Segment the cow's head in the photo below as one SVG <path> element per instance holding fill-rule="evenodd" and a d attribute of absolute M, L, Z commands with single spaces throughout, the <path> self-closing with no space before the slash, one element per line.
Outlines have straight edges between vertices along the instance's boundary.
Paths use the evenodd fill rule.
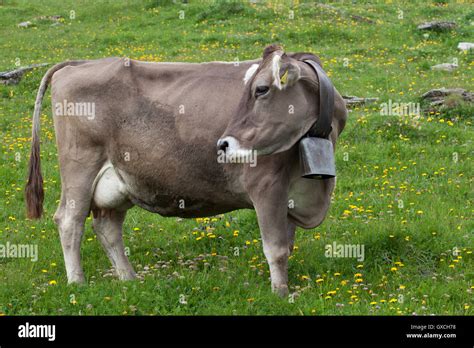
<path fill-rule="evenodd" d="M 265 48 L 261 62 L 252 66 L 245 75 L 244 81 L 246 85 L 237 110 L 217 144 L 218 150 L 224 150 L 228 156 L 252 150 L 256 150 L 259 155 L 268 155 L 288 150 L 309 130 L 316 120 L 316 110 L 320 110 L 317 91 L 318 81 L 314 72 L 302 59 L 312 59 L 320 63 L 316 56 L 309 54 L 285 54 L 280 46 L 273 45 Z"/>

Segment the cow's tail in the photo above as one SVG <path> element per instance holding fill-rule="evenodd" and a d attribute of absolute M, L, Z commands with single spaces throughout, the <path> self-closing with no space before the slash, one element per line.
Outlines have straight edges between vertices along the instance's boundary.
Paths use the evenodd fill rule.
<path fill-rule="evenodd" d="M 43 180 L 41 172 L 40 149 L 40 117 L 43 98 L 54 73 L 67 66 L 74 66 L 83 64 L 88 61 L 67 61 L 56 65 L 49 69 L 42 79 L 36 98 L 33 117 L 31 148 L 28 170 L 28 181 L 25 188 L 25 193 L 27 213 L 27 217 L 31 219 L 37 219 L 41 217 L 43 210 L 44 191 L 43 188 Z"/>

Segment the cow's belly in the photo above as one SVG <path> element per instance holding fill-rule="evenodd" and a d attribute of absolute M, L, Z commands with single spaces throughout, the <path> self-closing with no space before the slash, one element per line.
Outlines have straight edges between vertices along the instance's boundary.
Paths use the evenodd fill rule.
<path fill-rule="evenodd" d="M 129 197 L 132 203 L 148 211 L 159 214 L 166 217 L 175 217 L 192 218 L 212 216 L 243 208 L 242 206 L 234 205 L 217 205 L 213 202 L 207 201 L 203 201 L 195 202 L 187 200 L 183 200 L 171 197 L 158 195 L 154 201 L 144 201 L 139 197 L 133 196 Z"/>
<path fill-rule="evenodd" d="M 200 182 L 195 182 L 192 189 L 186 189 L 186 184 L 180 185 L 179 180 L 173 185 L 166 185 L 164 180 L 157 178 L 152 182 L 142 179 L 117 168 L 108 161 L 99 173 L 94 183 L 94 206 L 101 209 L 116 209 L 121 210 L 130 208 L 133 204 L 152 212 L 163 216 L 192 217 L 203 217 L 215 215 L 239 209 L 252 207 L 242 195 L 232 194 L 225 189 L 217 187 L 211 192 L 199 191 Z"/>

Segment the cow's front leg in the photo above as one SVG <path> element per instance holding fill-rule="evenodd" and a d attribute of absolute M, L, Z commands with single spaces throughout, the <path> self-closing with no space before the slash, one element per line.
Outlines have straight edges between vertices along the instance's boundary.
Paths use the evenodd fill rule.
<path fill-rule="evenodd" d="M 253 192 L 253 201 L 257 216 L 263 243 L 263 250 L 270 268 L 272 291 L 283 297 L 288 295 L 288 268 L 289 246 L 288 230 L 287 207 L 287 193 L 283 184 L 276 178 L 259 187 L 258 192 Z"/>
<path fill-rule="evenodd" d="M 293 222 L 289 221 L 288 222 L 288 229 L 287 227 L 288 238 L 289 252 L 290 254 L 293 252 L 294 248 L 294 242 L 295 238 L 296 226 Z"/>

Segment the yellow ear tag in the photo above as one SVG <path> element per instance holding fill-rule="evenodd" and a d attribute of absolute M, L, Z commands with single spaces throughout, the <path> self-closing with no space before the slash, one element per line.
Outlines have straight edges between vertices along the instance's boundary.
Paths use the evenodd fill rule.
<path fill-rule="evenodd" d="M 281 76 L 280 81 L 282 85 L 287 83 L 288 71 L 287 69 L 284 74 Z"/>

